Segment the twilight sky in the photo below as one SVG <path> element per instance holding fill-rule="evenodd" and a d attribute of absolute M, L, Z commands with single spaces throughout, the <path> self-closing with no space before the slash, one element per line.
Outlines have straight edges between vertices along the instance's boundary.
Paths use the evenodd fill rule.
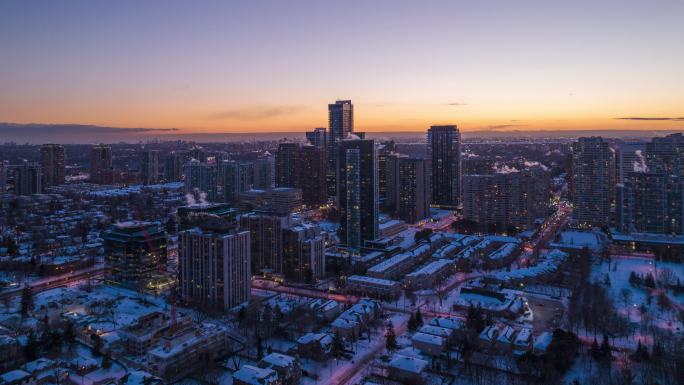
<path fill-rule="evenodd" d="M 124 127 L 179 128 L 180 132 L 302 131 L 327 124 L 327 103 L 346 98 L 354 100 L 357 131 L 424 131 L 430 124 L 454 122 L 465 130 L 676 129 L 684 125 L 684 0 L 645 1 L 615 0 L 462 1 L 284 0 L 267 1 L 5 0 L 0 2 L 0 121 L 18 123 L 74 123 Z"/>

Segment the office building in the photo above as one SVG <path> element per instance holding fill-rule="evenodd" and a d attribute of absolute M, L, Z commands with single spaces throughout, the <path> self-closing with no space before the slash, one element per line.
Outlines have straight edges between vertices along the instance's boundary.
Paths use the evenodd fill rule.
<path fill-rule="evenodd" d="M 339 100 L 332 104 L 328 104 L 328 115 L 329 119 L 328 123 L 327 148 L 328 165 L 327 170 L 327 187 L 329 196 L 336 196 L 335 190 L 337 186 L 336 176 L 337 162 L 339 158 L 338 151 L 340 141 L 346 138 L 354 132 L 353 115 L 353 105 L 351 100 Z"/>
<path fill-rule="evenodd" d="M 573 143 L 571 182 L 570 180 L 572 202 L 574 206 L 573 216 L 581 227 L 600 227 L 609 225 L 611 216 L 611 200 L 615 184 L 614 154 L 608 143 L 600 137 L 584 137 Z"/>
<path fill-rule="evenodd" d="M 363 246 L 365 241 L 377 239 L 378 233 L 378 208 L 379 204 L 378 195 L 378 169 L 377 154 L 374 141 L 362 139 L 347 139 L 339 142 L 338 158 L 337 163 L 338 167 L 337 200 L 340 222 L 340 228 L 339 233 L 341 242 L 352 248 L 359 248 Z"/>
<path fill-rule="evenodd" d="M 427 142 L 431 173 L 430 177 L 432 186 L 431 191 L 432 198 L 430 204 L 443 208 L 456 209 L 460 203 L 461 191 L 461 178 L 462 174 L 461 165 L 461 140 L 460 133 L 456 125 L 445 125 L 441 126 L 432 126 L 428 131 Z"/>
<path fill-rule="evenodd" d="M 201 195 L 210 200 L 216 200 L 218 194 L 216 190 L 217 188 L 217 167 L 213 164 L 202 163 L 196 159 L 192 159 L 183 166 L 185 178 L 185 185 L 184 185 L 186 193 L 191 193 L 196 192 Z"/>
<path fill-rule="evenodd" d="M 90 178 L 91 182 L 99 184 L 109 184 L 113 183 L 112 154 L 111 147 L 101 144 L 92 147 L 90 159 Z"/>
<path fill-rule="evenodd" d="M 386 207 L 393 216 L 402 220 L 408 223 L 413 223 L 429 217 L 429 185 L 427 162 L 423 159 L 410 157 L 394 153 L 387 156 L 386 165 L 387 182 L 386 197 Z"/>
<path fill-rule="evenodd" d="M 236 203 L 238 199 L 238 194 L 248 190 L 251 186 L 251 182 L 252 164 L 248 163 L 240 162 L 229 160 L 225 160 L 217 163 L 215 167 L 217 170 L 215 195 L 210 195 L 210 200 L 223 202 Z"/>
<path fill-rule="evenodd" d="M 159 151 L 155 150 L 144 150 L 142 154 L 140 168 L 142 183 L 147 185 L 148 184 L 155 184 L 159 182 Z"/>
<path fill-rule="evenodd" d="M 65 183 L 65 152 L 63 146 L 56 144 L 44 144 L 41 148 L 42 182 L 42 187 L 46 188 L 63 184 Z"/>
<path fill-rule="evenodd" d="M 179 232 L 179 290 L 183 299 L 193 305 L 202 307 L 206 306 L 218 309 L 229 309 L 249 300 L 251 284 L 250 249 L 250 235 L 248 231 L 234 232 L 217 232 L 196 228 Z"/>
<path fill-rule="evenodd" d="M 104 231 L 102 237 L 104 241 L 105 263 L 107 268 L 106 281 L 137 289 L 144 289 L 162 273 L 166 271 L 167 255 L 167 234 L 161 225 L 157 222 L 128 221 L 114 224 L 108 230 Z"/>

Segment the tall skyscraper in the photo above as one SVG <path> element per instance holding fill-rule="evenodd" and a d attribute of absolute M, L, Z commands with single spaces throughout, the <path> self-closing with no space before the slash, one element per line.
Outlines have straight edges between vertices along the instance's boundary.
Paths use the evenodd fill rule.
<path fill-rule="evenodd" d="M 7 163 L 5 161 L 1 160 L 0 161 L 0 193 L 6 192 L 7 188 L 7 181 L 9 172 L 9 168 Z"/>
<path fill-rule="evenodd" d="M 326 149 L 327 141 L 327 134 L 325 128 L 315 128 L 314 130 L 306 133 L 306 138 L 309 143 L 319 148 Z"/>
<path fill-rule="evenodd" d="M 14 178 L 15 192 L 18 195 L 25 195 L 38 194 L 42 193 L 42 169 L 39 163 L 32 162 L 24 162 L 23 164 L 15 167 L 15 180 Z"/>
<path fill-rule="evenodd" d="M 429 129 L 427 138 L 431 172 L 432 194 L 431 204 L 438 207 L 454 209 L 458 207 L 461 197 L 461 179 L 462 175 L 461 162 L 461 140 L 460 133 L 456 125 L 444 125 L 442 126 L 433 126 Z"/>
<path fill-rule="evenodd" d="M 159 182 L 159 150 L 144 150 L 142 154 L 141 161 L 141 175 L 143 184 L 155 184 Z"/>
<path fill-rule="evenodd" d="M 377 154 L 374 141 L 361 139 L 347 139 L 339 142 L 338 159 L 337 163 L 338 167 L 337 201 L 341 226 L 339 232 L 341 242 L 350 247 L 359 248 L 364 245 L 364 241 L 377 239 L 378 235 L 378 171 Z"/>
<path fill-rule="evenodd" d="M 337 187 L 336 175 L 338 157 L 338 152 L 339 142 L 354 132 L 353 115 L 353 105 L 351 100 L 339 100 L 332 104 L 328 104 L 329 128 L 327 139 L 327 150 L 328 161 L 327 180 L 328 196 L 336 196 L 335 188 Z"/>
<path fill-rule="evenodd" d="M 92 147 L 90 161 L 90 178 L 91 182 L 101 184 L 108 184 L 113 182 L 112 163 L 112 152 L 111 147 L 101 144 Z"/>
<path fill-rule="evenodd" d="M 183 168 L 184 158 L 183 154 L 175 152 L 171 152 L 166 156 L 164 166 L 164 182 L 172 182 L 181 181 L 183 174 Z"/>
<path fill-rule="evenodd" d="M 222 233 L 194 228 L 179 233 L 179 289 L 184 300 L 188 300 L 192 305 L 208 306 L 220 309 L 229 309 L 249 300 L 251 287 L 250 250 L 250 235 L 248 231 Z"/>
<path fill-rule="evenodd" d="M 409 157 L 395 153 L 387 156 L 387 201 L 388 207 L 394 216 L 408 223 L 414 223 L 429 216 L 429 188 L 428 171 L 425 159 Z"/>
<path fill-rule="evenodd" d="M 63 146 L 56 144 L 44 144 L 41 148 L 41 154 L 42 174 L 43 180 L 42 182 L 43 188 L 64 184 L 65 182 L 65 154 Z"/>
<path fill-rule="evenodd" d="M 237 202 L 238 194 L 247 190 L 251 187 L 250 179 L 252 168 L 252 164 L 230 160 L 219 161 L 213 168 L 217 169 L 216 186 L 213 190 L 216 194 L 209 194 L 209 200 L 233 203 Z"/>
<path fill-rule="evenodd" d="M 574 207 L 573 216 L 582 227 L 593 227 L 609 226 L 610 222 L 611 197 L 614 190 L 615 172 L 614 154 L 608 143 L 600 137 L 584 137 L 573 143 L 571 182 L 571 194 Z"/>

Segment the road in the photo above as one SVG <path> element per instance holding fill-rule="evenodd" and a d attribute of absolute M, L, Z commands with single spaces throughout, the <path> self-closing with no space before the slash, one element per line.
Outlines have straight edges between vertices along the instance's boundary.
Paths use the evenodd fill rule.
<path fill-rule="evenodd" d="M 34 293 L 40 292 L 71 284 L 89 278 L 94 279 L 103 277 L 105 269 L 102 265 L 97 265 L 92 267 L 71 272 L 58 276 L 43 278 L 29 283 L 28 286 L 32 289 Z M 24 287 L 14 289 L 0 292 L 0 299 L 9 297 L 11 298 L 20 295 Z"/>

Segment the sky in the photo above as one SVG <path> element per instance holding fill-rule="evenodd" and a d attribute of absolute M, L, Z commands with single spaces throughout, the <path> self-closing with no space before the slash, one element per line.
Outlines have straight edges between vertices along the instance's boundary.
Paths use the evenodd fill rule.
<path fill-rule="evenodd" d="M 457 123 L 462 130 L 678 129 L 684 126 L 684 1 L 673 1 L 556 1 L 552 0 L 430 1 L 325 1 L 278 1 L 4 0 L 0 2 L 0 122 L 98 125 L 111 127 L 175 129 L 182 133 L 305 131 L 327 125 L 327 104 L 339 99 L 352 99 L 355 106 L 356 131 L 425 131 L 430 124 Z"/>

